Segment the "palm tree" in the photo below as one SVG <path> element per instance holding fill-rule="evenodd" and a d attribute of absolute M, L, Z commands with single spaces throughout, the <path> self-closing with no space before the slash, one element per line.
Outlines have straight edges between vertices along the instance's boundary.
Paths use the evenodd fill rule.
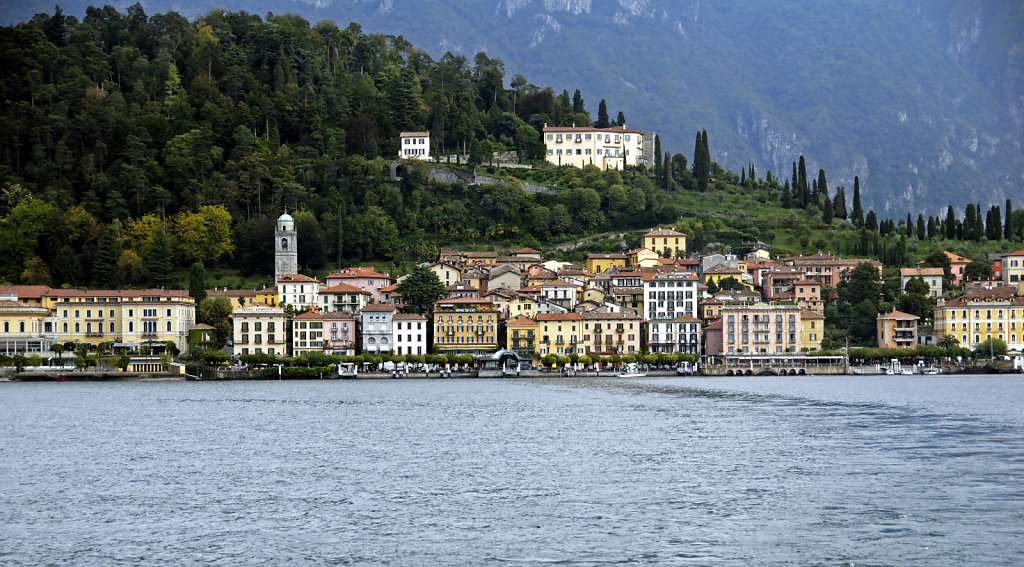
<path fill-rule="evenodd" d="M 959 341 L 955 336 L 950 334 L 946 334 L 938 340 L 937 345 L 939 347 L 948 350 L 959 346 Z"/>
<path fill-rule="evenodd" d="M 60 343 L 52 343 L 48 349 L 58 355 L 58 366 L 62 366 L 62 354 L 65 350 L 64 344 Z"/>

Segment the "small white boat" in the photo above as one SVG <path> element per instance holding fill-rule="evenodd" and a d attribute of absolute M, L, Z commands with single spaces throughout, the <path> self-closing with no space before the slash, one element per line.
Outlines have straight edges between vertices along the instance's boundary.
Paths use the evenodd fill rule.
<path fill-rule="evenodd" d="M 646 377 L 648 373 L 637 365 L 632 363 L 625 366 L 617 375 L 618 377 L 627 378 Z"/>
<path fill-rule="evenodd" d="M 687 376 L 696 374 L 696 363 L 683 362 L 676 365 L 676 372 L 678 375 Z"/>

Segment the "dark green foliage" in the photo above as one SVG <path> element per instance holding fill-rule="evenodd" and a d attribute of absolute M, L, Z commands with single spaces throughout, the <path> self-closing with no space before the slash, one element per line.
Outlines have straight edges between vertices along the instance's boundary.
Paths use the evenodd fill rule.
<path fill-rule="evenodd" d="M 992 266 L 986 262 L 973 261 L 965 267 L 963 276 L 966 280 L 975 281 L 991 279 L 993 274 Z"/>
<path fill-rule="evenodd" d="M 862 226 L 864 221 L 863 214 L 863 209 L 861 203 L 859 176 L 855 176 L 854 181 L 853 207 L 851 213 L 851 219 L 855 226 Z"/>
<path fill-rule="evenodd" d="M 945 224 L 945 237 L 948 239 L 955 239 L 957 236 L 957 221 L 955 217 L 953 206 L 949 205 L 947 209 L 947 212 Z"/>
<path fill-rule="evenodd" d="M 202 262 L 195 262 L 190 269 L 189 284 L 189 295 L 195 299 L 196 304 L 200 304 L 207 296 L 206 270 Z"/>
<path fill-rule="evenodd" d="M 174 282 L 172 256 L 172 252 L 166 231 L 161 223 L 154 232 L 146 260 L 148 269 L 152 283 L 157 287 L 166 288 L 172 287 Z"/>
<path fill-rule="evenodd" d="M 435 273 L 425 266 L 417 266 L 409 275 L 398 284 L 396 292 L 408 306 L 408 310 L 415 313 L 424 314 L 431 311 L 432 303 L 442 298 L 445 293 L 444 284 L 440 281 Z"/>
<path fill-rule="evenodd" d="M 594 125 L 596 128 L 607 128 L 611 126 L 608 115 L 606 103 L 604 99 L 601 98 L 598 109 L 598 118 Z M 658 152 L 660 144 L 656 142 L 656 153 Z"/>
<path fill-rule="evenodd" d="M 1016 236 L 1016 228 L 1014 224 L 1014 217 L 1011 199 L 1006 199 L 1005 208 L 1006 206 L 1004 226 L 1004 233 L 1003 237 L 1007 240 L 1014 240 Z"/>

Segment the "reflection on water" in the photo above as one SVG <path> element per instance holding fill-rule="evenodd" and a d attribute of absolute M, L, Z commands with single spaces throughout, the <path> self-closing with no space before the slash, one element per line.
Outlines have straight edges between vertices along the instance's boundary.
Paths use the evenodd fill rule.
<path fill-rule="evenodd" d="M 991 377 L 740 378 L 344 381 L 218 383 L 0 384 L 3 445 L 0 452 L 0 564 L 136 565 L 141 563 L 200 564 L 483 565 L 492 564 L 793 565 L 1003 565 L 1024 563 L 1024 418 L 1019 405 L 1024 389 L 1020 378 Z"/>

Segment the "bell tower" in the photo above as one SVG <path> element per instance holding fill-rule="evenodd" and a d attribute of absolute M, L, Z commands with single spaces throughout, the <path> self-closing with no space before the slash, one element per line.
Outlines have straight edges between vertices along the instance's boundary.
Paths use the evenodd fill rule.
<path fill-rule="evenodd" d="M 297 236 L 294 219 L 285 211 L 277 220 L 275 235 L 275 286 L 284 274 L 294 274 L 298 272 L 297 253 Z"/>

